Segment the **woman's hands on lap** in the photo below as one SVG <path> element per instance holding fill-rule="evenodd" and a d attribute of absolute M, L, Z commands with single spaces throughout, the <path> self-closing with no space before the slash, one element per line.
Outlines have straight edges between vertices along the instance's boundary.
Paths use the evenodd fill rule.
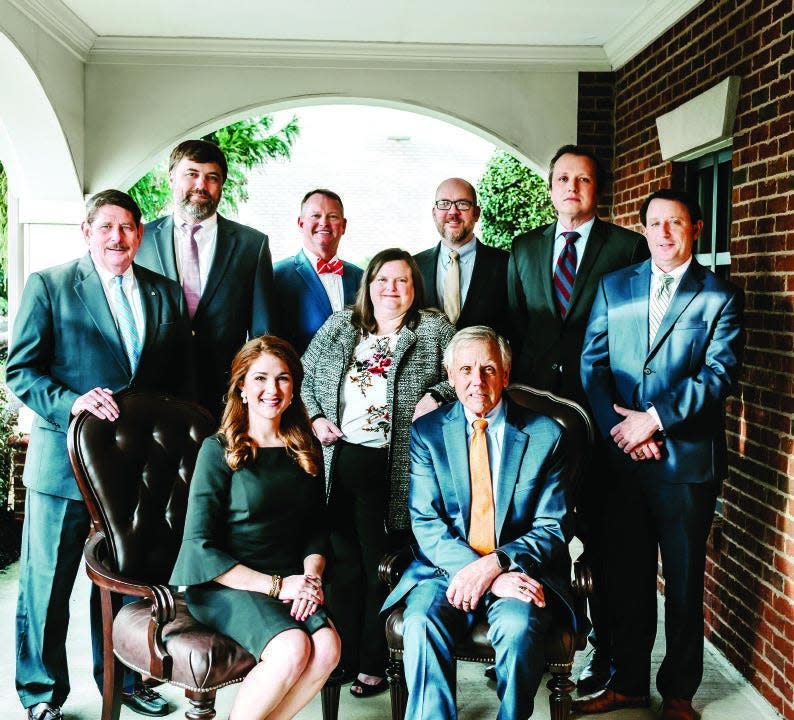
<path fill-rule="evenodd" d="M 318 575 L 307 574 L 286 576 L 283 580 L 279 599 L 285 602 L 292 602 L 290 613 L 296 620 L 302 621 L 314 614 L 319 606 L 324 605 L 324 596 L 321 579 Z"/>

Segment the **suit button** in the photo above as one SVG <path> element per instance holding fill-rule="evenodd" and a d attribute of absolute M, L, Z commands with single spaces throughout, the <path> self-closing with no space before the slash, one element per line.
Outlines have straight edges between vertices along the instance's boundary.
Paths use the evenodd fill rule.
<path fill-rule="evenodd" d="M 195 330 L 191 330 L 191 333 L 194 338 L 196 334 L 196 331 Z"/>
<path fill-rule="evenodd" d="M 559 368 L 559 364 L 555 362 L 555 363 L 552 364 L 551 368 L 553 371 L 557 371 Z"/>
<path fill-rule="evenodd" d="M 644 374 L 647 375 L 648 375 L 652 374 L 652 370 L 649 368 L 645 368 L 644 370 Z"/>

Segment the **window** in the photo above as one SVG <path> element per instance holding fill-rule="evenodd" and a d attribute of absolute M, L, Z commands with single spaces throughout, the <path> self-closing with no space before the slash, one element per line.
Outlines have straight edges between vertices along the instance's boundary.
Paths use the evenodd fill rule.
<path fill-rule="evenodd" d="M 730 250 L 732 179 L 732 147 L 727 147 L 684 163 L 685 188 L 697 198 L 703 212 L 704 227 L 695 249 L 695 256 L 700 263 L 722 277 L 727 278 L 730 270 Z"/>

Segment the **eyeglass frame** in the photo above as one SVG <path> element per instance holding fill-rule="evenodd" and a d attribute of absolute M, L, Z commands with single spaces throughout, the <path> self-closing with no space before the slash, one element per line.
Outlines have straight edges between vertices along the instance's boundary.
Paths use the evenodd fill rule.
<path fill-rule="evenodd" d="M 453 204 L 457 210 L 462 212 L 471 210 L 476 205 L 473 201 L 466 199 L 451 200 L 445 199 L 439 199 L 434 202 L 435 208 L 442 211 L 448 211 L 452 208 Z M 448 207 L 440 207 L 439 202 L 444 204 L 449 203 Z M 463 207 L 459 206 L 462 202 L 465 206 Z"/>

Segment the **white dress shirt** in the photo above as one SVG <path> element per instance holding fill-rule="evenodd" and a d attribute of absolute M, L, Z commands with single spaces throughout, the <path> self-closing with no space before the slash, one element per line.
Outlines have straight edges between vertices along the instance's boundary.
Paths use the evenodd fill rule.
<path fill-rule="evenodd" d="M 335 273 L 327 273 L 319 274 L 317 265 L 320 258 L 304 247 L 302 250 L 321 282 L 329 299 L 332 309 L 334 312 L 344 309 L 344 295 L 343 280 L 342 276 Z M 340 259 L 336 254 L 329 262 Z"/>
<path fill-rule="evenodd" d="M 577 253 L 577 272 L 583 257 L 588 239 L 594 223 L 595 216 L 572 231 L 580 234 L 580 236 L 574 243 Z M 565 240 L 562 233 L 571 231 L 564 227 L 558 219 L 556 226 L 554 245 L 552 255 L 552 260 L 551 275 L 554 276 L 559 257 L 565 245 Z"/>

